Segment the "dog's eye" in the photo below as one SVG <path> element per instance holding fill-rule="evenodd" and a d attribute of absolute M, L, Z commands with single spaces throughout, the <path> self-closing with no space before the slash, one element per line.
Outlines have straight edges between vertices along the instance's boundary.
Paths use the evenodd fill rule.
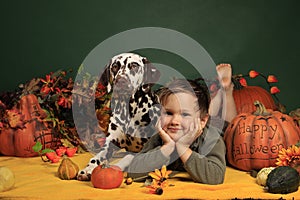
<path fill-rule="evenodd" d="M 117 73 L 120 67 L 120 63 L 118 62 L 114 62 L 111 67 L 112 72 L 116 73 L 116 71 Z"/>
<path fill-rule="evenodd" d="M 132 69 L 138 68 L 139 67 L 138 63 L 134 62 L 128 64 L 128 68 L 131 70 Z"/>

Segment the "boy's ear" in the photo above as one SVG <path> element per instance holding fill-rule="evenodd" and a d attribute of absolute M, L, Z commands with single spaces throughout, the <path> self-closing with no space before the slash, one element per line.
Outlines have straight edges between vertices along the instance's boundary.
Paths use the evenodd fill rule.
<path fill-rule="evenodd" d="M 207 113 L 206 115 L 200 118 L 200 123 L 202 128 L 203 126 L 203 129 L 206 125 L 209 118 L 209 116 Z"/>

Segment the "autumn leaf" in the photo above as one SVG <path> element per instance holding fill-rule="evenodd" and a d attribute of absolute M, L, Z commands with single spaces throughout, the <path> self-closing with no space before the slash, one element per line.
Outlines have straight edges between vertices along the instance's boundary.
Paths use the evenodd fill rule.
<path fill-rule="evenodd" d="M 8 121 L 9 124 L 11 128 L 21 128 L 21 129 L 25 127 L 24 116 L 16 109 L 10 109 L 12 110 L 7 110 L 6 113 Z"/>

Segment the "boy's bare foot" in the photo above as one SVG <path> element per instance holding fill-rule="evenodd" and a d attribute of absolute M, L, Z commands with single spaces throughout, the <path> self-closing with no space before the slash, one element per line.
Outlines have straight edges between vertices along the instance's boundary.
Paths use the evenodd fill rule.
<path fill-rule="evenodd" d="M 231 88 L 232 84 L 231 79 L 232 73 L 232 69 L 230 64 L 223 63 L 218 65 L 217 64 L 216 69 L 221 86 L 226 90 L 230 88 Z"/>

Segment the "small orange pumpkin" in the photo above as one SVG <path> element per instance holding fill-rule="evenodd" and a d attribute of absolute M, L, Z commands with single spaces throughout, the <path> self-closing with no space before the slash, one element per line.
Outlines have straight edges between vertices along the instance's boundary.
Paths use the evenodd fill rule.
<path fill-rule="evenodd" d="M 292 117 L 289 116 L 278 111 L 274 111 L 269 109 L 267 110 L 263 104 L 256 100 L 254 104 L 257 109 L 252 113 L 241 113 L 234 118 L 225 131 L 224 139 L 226 144 L 227 152 L 226 154 L 229 164 L 239 169 L 247 171 L 252 170 L 258 170 L 265 167 L 275 166 L 276 160 L 278 153 L 282 148 L 286 148 L 291 145 L 297 143 L 300 139 L 300 130 L 299 126 Z"/>
<path fill-rule="evenodd" d="M 117 166 L 111 165 L 113 166 L 98 165 L 92 172 L 91 177 L 91 181 L 92 183 L 95 188 L 106 189 L 110 189 L 117 188 L 120 186 L 123 181 L 123 173 L 121 169 Z"/>

